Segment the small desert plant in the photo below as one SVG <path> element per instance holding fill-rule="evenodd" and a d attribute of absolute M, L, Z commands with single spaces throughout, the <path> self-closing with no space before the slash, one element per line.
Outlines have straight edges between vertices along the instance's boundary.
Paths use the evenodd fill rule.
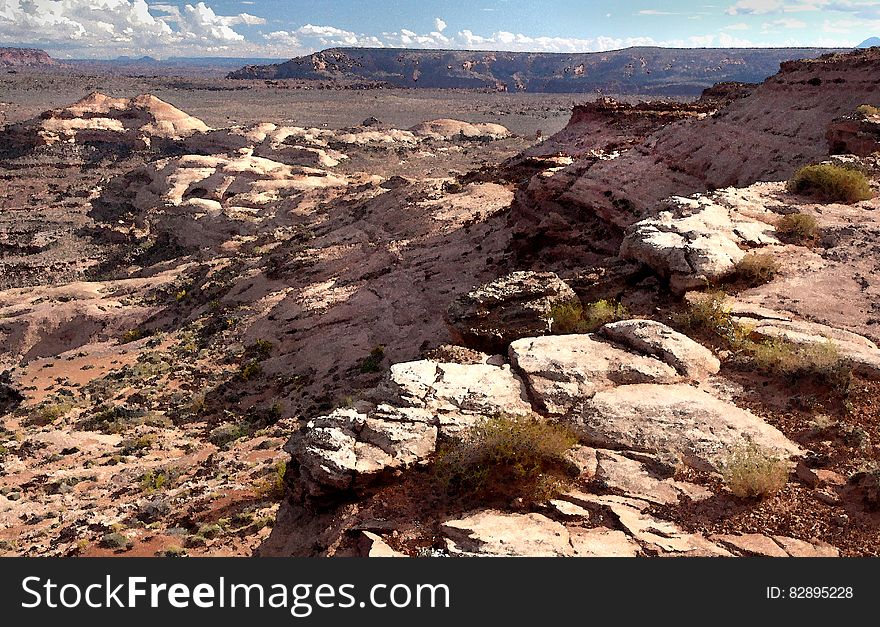
<path fill-rule="evenodd" d="M 551 331 L 555 334 L 577 334 L 593 332 L 605 324 L 628 318 L 629 313 L 624 306 L 611 299 L 603 299 L 583 306 L 579 300 L 574 299 L 552 306 L 550 311 Z"/>
<path fill-rule="evenodd" d="M 242 438 L 249 437 L 253 431 L 251 426 L 245 422 L 239 423 L 227 423 L 219 426 L 211 431 L 208 437 L 210 442 L 219 448 L 225 448 L 230 444 Z"/>
<path fill-rule="evenodd" d="M 142 491 L 148 493 L 160 492 L 164 489 L 171 487 L 177 478 L 177 473 L 170 470 L 151 470 L 141 476 L 139 484 Z"/>
<path fill-rule="evenodd" d="M 268 478 L 263 480 L 257 487 L 257 493 L 262 497 L 273 500 L 280 500 L 284 495 L 285 487 L 285 483 L 284 479 L 287 468 L 287 463 L 283 460 L 274 465 L 271 473 Z"/>
<path fill-rule="evenodd" d="M 880 108 L 868 104 L 864 104 L 857 107 L 856 112 L 861 115 L 866 117 L 870 117 L 880 115 Z"/>
<path fill-rule="evenodd" d="M 382 368 L 382 363 L 385 357 L 384 346 L 378 346 L 372 350 L 368 356 L 361 360 L 360 365 L 360 372 L 365 374 L 368 373 L 372 373 L 381 372 Z"/>
<path fill-rule="evenodd" d="M 127 537 L 121 533 L 117 532 L 112 532 L 103 536 L 100 541 L 100 546 L 118 551 L 131 549 L 134 543 Z"/>
<path fill-rule="evenodd" d="M 486 498 L 518 498 L 529 503 L 538 503 L 550 498 L 566 485 L 578 473 L 566 459 L 566 455 L 578 441 L 571 431 L 562 425 L 535 417 L 502 414 L 485 420 L 464 433 L 461 439 L 454 440 L 439 449 L 434 472 L 447 493 Z"/>
<path fill-rule="evenodd" d="M 799 213 L 792 213 L 782 217 L 777 221 L 776 228 L 778 233 L 796 240 L 802 241 L 814 238 L 818 231 L 818 224 L 815 218 L 809 214 Z"/>
<path fill-rule="evenodd" d="M 150 433 L 134 438 L 127 438 L 120 443 L 123 455 L 130 455 L 148 450 L 152 448 L 156 442 L 157 439 L 155 434 Z"/>
<path fill-rule="evenodd" d="M 454 180 L 445 182 L 443 187 L 445 192 L 451 194 L 456 194 L 460 193 L 464 190 L 464 186 L 459 182 Z"/>
<path fill-rule="evenodd" d="M 28 424 L 39 426 L 45 426 L 53 423 L 60 418 L 64 416 L 73 408 L 72 404 L 63 402 L 45 404 L 37 408 L 36 412 L 29 417 Z"/>
<path fill-rule="evenodd" d="M 783 488 L 788 480 L 789 471 L 786 462 L 763 450 L 753 443 L 749 443 L 733 449 L 723 465 L 721 472 L 725 484 L 735 496 L 742 498 L 760 498 L 774 494 Z"/>
<path fill-rule="evenodd" d="M 253 344 L 250 348 L 251 352 L 256 355 L 258 359 L 264 360 L 269 357 L 275 345 L 270 341 L 259 338 Z"/>
<path fill-rule="evenodd" d="M 77 428 L 84 430 L 100 431 L 106 433 L 121 433 L 133 427 L 146 423 L 147 412 L 141 408 L 117 405 L 102 405 L 97 407 L 95 413 L 82 419 L 77 423 Z"/>
<path fill-rule="evenodd" d="M 162 550 L 158 551 L 156 554 L 157 557 L 175 558 L 184 557 L 186 556 L 186 550 L 182 547 L 176 545 L 172 545 Z"/>
<path fill-rule="evenodd" d="M 239 378 L 243 381 L 248 381 L 258 376 L 262 373 L 262 367 L 257 360 L 251 360 L 241 367 L 238 374 Z"/>
<path fill-rule="evenodd" d="M 125 344 L 133 342 L 141 339 L 146 337 L 146 333 L 141 329 L 135 328 L 127 331 L 123 334 L 119 340 L 120 344 Z"/>
<path fill-rule="evenodd" d="M 856 170 L 830 164 L 819 164 L 804 167 L 797 171 L 787 185 L 788 190 L 794 193 L 813 195 L 826 201 L 835 202 L 852 203 L 870 199 L 874 196 L 867 177 L 862 173 Z"/>
<path fill-rule="evenodd" d="M 822 343 L 800 344 L 780 338 L 751 343 L 747 349 L 756 368 L 766 373 L 790 379 L 808 379 L 817 380 L 841 392 L 845 392 L 849 387 L 853 370 L 847 360 L 843 358 L 837 346 L 831 340 Z"/>
<path fill-rule="evenodd" d="M 772 254 L 766 253 L 748 253 L 736 264 L 734 272 L 736 277 L 740 280 L 752 286 L 756 286 L 769 282 L 777 275 L 780 270 L 780 264 Z"/>
<path fill-rule="evenodd" d="M 735 326 L 725 292 L 720 290 L 712 290 L 695 297 L 690 303 L 686 312 L 682 318 L 682 324 L 693 330 L 707 332 L 724 338 L 729 337 Z"/>

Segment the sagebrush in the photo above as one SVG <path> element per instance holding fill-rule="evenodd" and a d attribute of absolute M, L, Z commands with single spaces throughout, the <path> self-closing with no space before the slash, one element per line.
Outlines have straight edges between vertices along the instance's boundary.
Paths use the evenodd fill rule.
<path fill-rule="evenodd" d="M 830 202 L 853 203 L 871 199 L 874 195 L 867 177 L 861 171 L 832 164 L 818 164 L 806 166 L 797 171 L 787 185 L 788 190 L 794 193 L 811 195 Z"/>
<path fill-rule="evenodd" d="M 742 498 L 761 498 L 775 494 L 785 486 L 788 480 L 789 472 L 787 462 L 762 449 L 753 443 L 747 443 L 732 450 L 722 467 L 722 476 L 726 485 L 735 496 Z"/>
<path fill-rule="evenodd" d="M 629 313 L 625 307 L 613 299 L 605 299 L 590 303 L 585 306 L 576 299 L 553 305 L 550 312 L 551 326 L 551 332 L 555 334 L 575 334 L 590 333 L 595 331 L 605 324 L 629 318 Z"/>
<path fill-rule="evenodd" d="M 441 446 L 435 462 L 435 473 L 447 494 L 477 498 L 495 498 L 520 499 L 527 503 L 538 503 L 552 497 L 577 475 L 576 467 L 566 459 L 567 454 L 578 442 L 577 437 L 565 426 L 536 417 L 503 414 L 487 419 L 471 428 L 459 438 Z"/>

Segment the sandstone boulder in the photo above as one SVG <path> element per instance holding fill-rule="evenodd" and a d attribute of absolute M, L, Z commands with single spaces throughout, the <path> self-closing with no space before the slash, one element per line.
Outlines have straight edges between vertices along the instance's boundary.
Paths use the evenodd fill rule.
<path fill-rule="evenodd" d="M 619 344 L 641 353 L 655 356 L 676 369 L 680 374 L 694 380 L 701 380 L 719 371 L 720 363 L 710 350 L 684 335 L 673 330 L 660 322 L 634 319 L 607 324 L 599 330 L 599 334 Z"/>
<path fill-rule="evenodd" d="M 642 553 L 640 546 L 622 531 L 600 527 L 587 529 L 574 529 L 570 531 L 571 543 L 576 557 L 636 557 Z"/>
<path fill-rule="evenodd" d="M 499 414 L 530 415 L 532 411 L 524 384 L 512 371 L 509 365 L 440 363 L 427 360 L 392 365 L 388 381 L 379 389 L 379 394 L 399 406 L 423 408 L 433 415 L 438 426 L 444 434 L 450 435 L 470 426 L 483 417 Z"/>
<path fill-rule="evenodd" d="M 730 552 L 705 538 L 702 534 L 688 533 L 672 522 L 661 520 L 629 505 L 610 502 L 608 506 L 625 530 L 636 540 L 653 554 L 694 557 L 732 557 Z"/>
<path fill-rule="evenodd" d="M 640 462 L 610 451 L 597 452 L 598 465 L 593 481 L 606 489 L 612 489 L 623 493 L 630 497 L 646 501 L 652 503 L 670 505 L 678 504 L 683 496 L 693 500 L 701 500 L 711 496 L 712 492 L 696 485 L 677 481 L 671 478 L 659 478 L 653 474 Z"/>
<path fill-rule="evenodd" d="M 653 453 L 670 464 L 679 459 L 696 468 L 706 470 L 720 470 L 731 450 L 749 441 L 761 448 L 785 458 L 801 454 L 802 450 L 779 431 L 751 413 L 686 384 L 663 385 L 640 384 L 622 386 L 598 392 L 582 406 L 580 413 L 575 419 L 585 437 L 591 444 L 607 448 L 622 448 Z"/>
<path fill-rule="evenodd" d="M 327 415 L 313 419 L 290 438 L 284 449 L 292 456 L 292 467 L 296 470 L 295 490 L 302 497 L 323 497 L 337 492 L 366 487 L 385 471 L 405 468 L 429 458 L 435 451 L 438 435 L 453 436 L 487 417 L 502 413 L 528 415 L 533 411 L 527 400 L 524 386 L 507 365 L 441 363 L 426 360 L 393 365 L 388 380 L 375 392 L 381 401 L 374 406 L 338 409 Z"/>
<path fill-rule="evenodd" d="M 451 119 L 439 119 L 421 123 L 410 129 L 413 134 L 419 137 L 448 140 L 459 138 L 470 139 L 488 139 L 493 140 L 502 139 L 510 136 L 510 131 L 502 125 L 487 123 L 479 123 L 475 124 Z"/>
<path fill-rule="evenodd" d="M 855 114 L 834 119 L 829 125 L 826 135 L 830 154 L 851 154 L 863 157 L 869 156 L 876 152 L 880 151 L 880 116 Z"/>
<path fill-rule="evenodd" d="M 674 197 L 667 201 L 669 210 L 661 212 L 657 217 L 638 222 L 629 228 L 620 248 L 621 258 L 641 262 L 653 269 L 658 275 L 669 280 L 671 289 L 678 293 L 703 286 L 708 282 L 715 281 L 731 273 L 737 264 L 746 254 L 742 247 L 777 243 L 772 233 L 773 226 L 745 216 L 742 212 L 716 202 L 712 197 L 696 196 L 692 198 Z"/>
<path fill-rule="evenodd" d="M 373 412 L 362 413 L 354 409 L 338 409 L 330 414 L 310 421 L 287 442 L 285 449 L 291 456 L 299 475 L 296 490 L 313 497 L 355 488 L 365 484 L 378 474 L 388 469 L 408 466 L 432 454 L 436 446 L 437 430 L 430 412 L 412 408 L 400 409 L 381 406 Z"/>
<path fill-rule="evenodd" d="M 566 415 L 582 402 L 602 390 L 619 385 L 642 383 L 673 383 L 682 379 L 675 369 L 654 357 L 641 355 L 626 350 L 612 343 L 598 340 L 595 335 L 567 335 L 520 339 L 512 343 L 508 354 L 512 364 L 524 377 L 533 397 L 543 411 L 556 416 Z"/>
<path fill-rule="evenodd" d="M 483 510 L 456 520 L 450 520 L 443 523 L 442 530 L 447 539 L 447 544 L 451 553 L 463 555 L 542 557 L 574 556 L 574 550 L 570 541 L 570 535 L 565 526 L 543 515 L 535 513 L 524 514 L 503 512 L 496 510 Z"/>
<path fill-rule="evenodd" d="M 478 287 L 454 300 L 447 310 L 447 321 L 455 338 L 470 347 L 489 352 L 504 352 L 509 344 L 516 339 L 547 334 L 551 327 L 551 310 L 554 305 L 570 301 L 576 298 L 574 291 L 554 273 L 523 271 L 514 273 Z"/>

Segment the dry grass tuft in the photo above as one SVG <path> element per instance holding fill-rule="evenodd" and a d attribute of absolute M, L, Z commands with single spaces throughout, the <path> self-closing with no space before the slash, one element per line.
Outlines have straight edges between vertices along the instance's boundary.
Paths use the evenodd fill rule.
<path fill-rule="evenodd" d="M 506 415 L 502 414 L 488 419 L 472 428 L 460 439 L 441 447 L 436 458 L 435 473 L 447 494 L 480 499 L 502 498 L 511 500 L 518 499 L 530 504 L 539 503 L 551 498 L 564 489 L 577 474 L 576 468 L 566 459 L 566 455 L 577 443 L 577 437 L 565 426 L 535 417 Z"/>
<path fill-rule="evenodd" d="M 819 164 L 804 167 L 797 171 L 787 185 L 789 192 L 814 196 L 829 202 L 853 203 L 871 199 L 874 195 L 867 177 L 857 170 L 830 164 Z"/>
<path fill-rule="evenodd" d="M 722 469 L 722 474 L 725 484 L 735 496 L 742 498 L 761 498 L 773 495 L 784 487 L 788 481 L 789 471 L 786 462 L 759 448 L 753 442 L 732 450 Z"/>

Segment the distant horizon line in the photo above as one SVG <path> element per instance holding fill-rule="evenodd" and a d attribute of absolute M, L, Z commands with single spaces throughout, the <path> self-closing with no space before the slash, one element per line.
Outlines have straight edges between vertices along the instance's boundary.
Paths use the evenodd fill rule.
<path fill-rule="evenodd" d="M 245 61 L 249 60 L 268 61 L 285 61 L 333 50 L 398 51 L 421 52 L 495 53 L 527 54 L 559 56 L 597 54 L 639 49 L 674 50 L 822 50 L 835 51 L 860 49 L 861 44 L 847 47 L 812 46 L 808 45 L 796 46 L 668 46 L 654 45 L 632 46 L 597 51 L 559 52 L 487 49 L 443 48 L 422 48 L 363 46 L 333 46 L 294 56 L 282 57 L 266 56 L 229 56 L 213 55 L 156 57 L 147 53 L 138 56 L 128 55 L 119 55 L 115 57 L 65 57 L 57 56 L 46 49 L 33 44 L 11 44 L 0 46 L 0 49 L 14 49 L 40 51 L 59 61 L 104 61 L 108 62 L 121 61 L 135 61 L 147 59 L 159 62 L 167 62 L 177 60 L 226 60 Z"/>

